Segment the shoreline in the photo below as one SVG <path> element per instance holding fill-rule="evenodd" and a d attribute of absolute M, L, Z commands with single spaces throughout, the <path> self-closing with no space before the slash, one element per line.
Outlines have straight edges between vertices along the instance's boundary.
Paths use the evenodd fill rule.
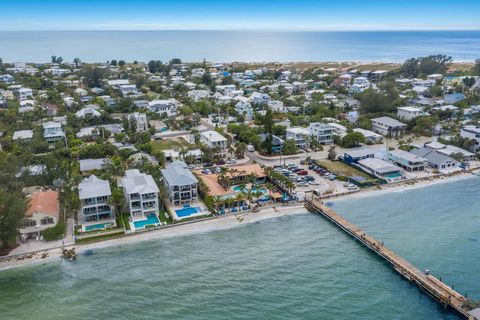
<path fill-rule="evenodd" d="M 446 176 L 440 176 L 436 178 L 423 180 L 415 182 L 409 181 L 391 185 L 383 185 L 381 189 L 375 189 L 371 188 L 357 192 L 338 196 L 325 199 L 325 202 L 332 201 L 342 201 L 347 199 L 356 198 L 360 198 L 376 196 L 380 196 L 389 193 L 407 192 L 408 191 L 432 186 L 440 184 L 448 183 L 452 183 L 464 180 L 476 178 L 480 178 L 471 172 L 466 172 L 460 174 L 444 177 Z"/>
<path fill-rule="evenodd" d="M 96 250 L 111 247 L 131 244 L 148 241 L 180 236 L 186 236 L 214 231 L 226 230 L 238 227 L 245 224 L 282 217 L 309 213 L 302 203 L 291 206 L 277 206 L 275 210 L 273 207 L 268 208 L 256 213 L 246 213 L 235 215 L 230 215 L 220 216 L 216 218 L 178 226 L 130 235 L 128 236 L 85 244 L 66 246 L 66 248 L 75 248 L 78 254 L 84 253 L 89 250 Z M 323 200 L 327 202 L 343 201 L 347 199 L 351 199 L 375 196 L 379 196 L 394 192 L 403 192 L 436 185 L 444 183 L 452 183 L 468 179 L 479 178 L 470 172 L 446 177 L 439 177 L 433 180 L 427 180 L 419 181 L 415 183 L 409 182 L 402 183 L 397 185 L 385 186 L 381 189 L 368 189 L 353 193 L 333 197 Z M 56 260 L 61 262 L 61 248 L 56 248 L 31 254 L 25 258 L 20 259 L 13 257 L 9 260 L 0 260 L 0 272 L 6 270 L 16 268 L 49 263 Z"/>

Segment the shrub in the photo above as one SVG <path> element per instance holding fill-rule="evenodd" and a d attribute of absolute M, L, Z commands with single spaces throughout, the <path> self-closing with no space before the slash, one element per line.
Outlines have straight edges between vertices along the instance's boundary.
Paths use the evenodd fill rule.
<path fill-rule="evenodd" d="M 59 223 L 55 226 L 50 228 L 45 229 L 43 232 L 43 236 L 46 241 L 52 241 L 61 239 L 64 235 L 66 227 L 64 223 Z"/>

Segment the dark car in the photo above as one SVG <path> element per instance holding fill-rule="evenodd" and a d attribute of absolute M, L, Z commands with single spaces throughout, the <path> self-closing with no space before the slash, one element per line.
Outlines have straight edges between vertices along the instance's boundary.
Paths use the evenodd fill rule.
<path fill-rule="evenodd" d="M 204 162 L 203 167 L 212 167 L 213 165 L 213 163 L 209 162 L 205 163 Z"/>
<path fill-rule="evenodd" d="M 304 179 L 307 181 L 315 181 L 315 178 L 312 176 L 306 175 L 308 176 L 304 176 Z"/>
<path fill-rule="evenodd" d="M 226 162 L 224 160 L 220 160 L 216 162 L 216 165 L 224 165 Z"/>
<path fill-rule="evenodd" d="M 299 175 L 307 175 L 308 174 L 307 170 L 302 170 L 295 172 Z"/>

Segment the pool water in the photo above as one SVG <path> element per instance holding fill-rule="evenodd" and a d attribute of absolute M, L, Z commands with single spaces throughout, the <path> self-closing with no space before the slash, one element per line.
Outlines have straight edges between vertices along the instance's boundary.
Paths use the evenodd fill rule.
<path fill-rule="evenodd" d="M 150 214 L 146 216 L 147 218 L 146 220 L 136 221 L 135 220 L 134 225 L 136 229 L 140 229 L 144 228 L 149 225 L 154 225 L 159 223 L 159 221 L 158 217 L 154 214 Z"/>
<path fill-rule="evenodd" d="M 393 174 L 385 175 L 386 178 L 397 178 L 402 176 L 402 174 L 397 173 Z"/>
<path fill-rule="evenodd" d="M 264 195 L 268 195 L 269 193 L 268 189 L 264 188 L 255 188 L 255 186 L 252 190 L 252 192 L 258 192 Z M 236 186 L 232 187 L 232 190 L 236 192 L 242 192 L 246 193 L 249 191 L 245 188 L 243 188 L 239 186 Z"/>
<path fill-rule="evenodd" d="M 202 211 L 201 210 L 199 207 L 186 207 L 184 208 L 175 210 L 177 217 L 187 217 Z"/>
<path fill-rule="evenodd" d="M 102 224 L 98 224 L 85 226 L 85 231 L 90 231 L 104 229 L 107 227 L 107 224 L 103 223 Z"/>

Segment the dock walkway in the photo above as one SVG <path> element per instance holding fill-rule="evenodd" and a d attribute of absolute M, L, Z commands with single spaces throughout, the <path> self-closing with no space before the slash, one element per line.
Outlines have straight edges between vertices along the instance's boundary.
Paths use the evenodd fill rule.
<path fill-rule="evenodd" d="M 347 233 L 361 242 L 367 247 L 390 263 L 396 271 L 400 273 L 406 279 L 417 284 L 422 289 L 434 298 L 446 308 L 449 306 L 468 319 L 480 320 L 473 316 L 468 299 L 435 277 L 420 270 L 416 267 L 388 248 L 384 246 L 383 242 L 377 240 L 350 222 L 330 208 L 324 205 L 320 199 L 315 197 L 309 198 L 305 200 L 305 207 L 313 212 L 318 212 Z M 473 310 L 478 312 L 478 309 Z"/>

